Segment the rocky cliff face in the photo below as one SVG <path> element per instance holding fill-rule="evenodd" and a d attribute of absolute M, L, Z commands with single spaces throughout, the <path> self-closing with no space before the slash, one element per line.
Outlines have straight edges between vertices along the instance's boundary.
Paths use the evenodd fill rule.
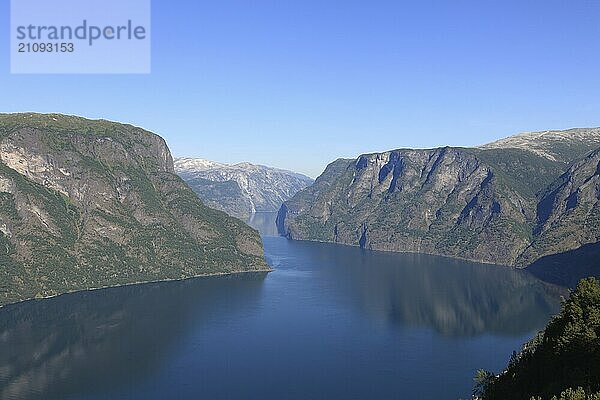
<path fill-rule="evenodd" d="M 541 255 L 570 249 L 577 245 L 597 241 L 596 228 L 586 228 L 597 216 L 589 200 L 596 195 L 588 174 L 597 167 L 592 160 L 573 165 L 569 188 L 579 187 L 586 181 L 586 189 L 577 189 L 581 200 L 577 220 L 572 217 L 566 220 L 558 205 L 556 190 L 564 186 L 553 182 L 575 158 L 583 156 L 598 139 L 597 130 L 588 130 L 589 135 L 582 134 L 568 146 L 556 146 L 554 142 L 558 134 L 538 139 L 537 146 L 520 147 L 509 141 L 509 145 L 486 146 L 479 148 L 443 148 L 424 150 L 403 149 L 380 153 L 363 155 L 354 160 L 339 160 L 331 164 L 312 186 L 300 192 L 281 207 L 278 218 L 278 228 L 281 234 L 293 239 L 326 241 L 358 246 L 376 250 L 429 253 L 512 266 L 525 266 Z M 556 218 L 564 221 L 572 232 L 581 228 L 579 238 L 568 241 L 548 235 L 547 231 L 557 232 Z M 554 203 L 546 217 L 543 204 Z M 571 195 L 561 188 L 559 198 Z M 551 185 L 556 185 L 555 190 L 546 190 Z M 567 207 L 564 199 L 563 210 Z"/>
<path fill-rule="evenodd" d="M 179 279 L 208 274 L 269 269 L 262 256 L 262 246 L 258 234 L 237 220 L 203 205 L 190 188 L 175 174 L 170 152 L 162 138 L 136 127 L 104 121 L 93 121 L 60 115 L 10 114 L 0 116 L 0 305 L 38 296 L 48 296 L 75 290 L 168 279 Z"/>
<path fill-rule="evenodd" d="M 303 175 L 288 171 L 247 163 L 229 165 L 201 159 L 189 158 L 176 158 L 175 163 L 175 170 L 194 190 L 207 205 L 224 211 L 233 216 L 246 220 L 254 212 L 274 212 L 278 210 L 282 203 L 290 198 L 300 190 L 311 184 L 313 180 Z"/>

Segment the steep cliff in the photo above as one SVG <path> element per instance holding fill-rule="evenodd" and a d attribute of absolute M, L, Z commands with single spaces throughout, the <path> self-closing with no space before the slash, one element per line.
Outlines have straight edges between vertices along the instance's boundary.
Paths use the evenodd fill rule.
<path fill-rule="evenodd" d="M 278 228 L 280 233 L 292 239 L 326 241 L 358 246 L 376 250 L 429 253 L 512 266 L 525 266 L 541 255 L 563 250 L 546 231 L 551 224 L 554 233 L 556 222 L 541 221 L 542 205 L 551 202 L 547 188 L 560 183 L 553 183 L 575 159 L 586 155 L 588 149 L 598 147 L 600 130 L 577 130 L 575 139 L 565 132 L 521 137 L 518 141 L 507 141 L 477 148 L 402 149 L 380 153 L 363 155 L 354 160 L 338 160 L 331 164 L 312 186 L 300 192 L 281 207 L 278 217 Z M 579 190 L 582 204 L 576 221 L 571 217 L 565 223 L 571 230 L 594 223 L 590 218 L 596 215 L 588 200 L 596 195 L 585 172 L 580 172 L 575 185 L 586 183 L 586 191 Z M 593 227 L 579 232 L 580 239 L 560 242 L 566 250 L 598 239 Z M 558 139 L 565 135 L 569 137 L 568 145 Z M 597 168 L 591 160 L 585 171 Z M 579 171 L 584 167 L 576 165 L 572 169 Z M 536 250 L 538 241 L 544 250 Z M 532 139 L 537 145 L 527 146 Z M 560 211 L 552 209 L 551 216 Z M 563 216 L 551 217 L 565 220 Z"/>
<path fill-rule="evenodd" d="M 54 295 L 70 291 L 140 282 L 183 278 L 211 274 L 269 269 L 263 258 L 261 240 L 257 233 L 239 221 L 203 205 L 194 193 L 174 172 L 172 158 L 164 140 L 156 135 L 133 126 L 60 115 L 19 114 L 0 115 L 0 305 L 34 297 Z"/>
<path fill-rule="evenodd" d="M 537 209 L 537 224 L 534 232 L 535 240 L 526 250 L 521 258 L 521 264 L 528 264 L 544 256 L 576 249 L 583 245 L 600 242 L 600 147 L 573 165 L 541 194 Z M 600 260 L 597 267 L 600 269 Z"/>
<path fill-rule="evenodd" d="M 250 215 L 256 212 L 274 212 L 278 210 L 282 203 L 290 198 L 300 190 L 310 185 L 314 180 L 303 175 L 289 171 L 247 163 L 241 163 L 232 165 L 194 158 L 175 158 L 175 170 L 190 186 L 206 204 L 214 208 L 222 210 L 233 216 L 246 220 Z"/>

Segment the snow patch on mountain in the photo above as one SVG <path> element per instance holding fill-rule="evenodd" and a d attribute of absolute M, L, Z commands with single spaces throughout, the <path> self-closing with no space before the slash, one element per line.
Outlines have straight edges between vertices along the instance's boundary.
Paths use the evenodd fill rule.
<path fill-rule="evenodd" d="M 312 184 L 313 180 L 301 174 L 285 170 L 244 162 L 236 164 L 226 164 L 198 158 L 176 158 L 174 162 L 175 170 L 196 192 L 204 202 L 210 206 L 220 209 L 240 218 L 245 218 L 254 212 L 272 212 L 277 211 L 281 204 L 300 190 Z"/>

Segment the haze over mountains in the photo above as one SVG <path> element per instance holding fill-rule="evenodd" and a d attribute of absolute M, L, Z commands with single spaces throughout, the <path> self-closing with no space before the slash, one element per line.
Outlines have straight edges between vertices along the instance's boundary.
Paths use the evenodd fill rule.
<path fill-rule="evenodd" d="M 312 184 L 313 179 L 298 173 L 249 163 L 240 163 L 233 165 L 225 164 L 198 158 L 176 158 L 174 163 L 176 173 L 181 176 L 208 206 L 224 211 L 233 216 L 245 220 L 252 214 L 258 212 L 276 212 L 284 201 L 290 198 L 300 190 Z"/>
<path fill-rule="evenodd" d="M 483 262 L 523 267 L 545 256 L 568 251 L 600 240 L 600 193 L 599 176 L 600 128 L 591 128 L 521 134 L 476 148 L 445 147 L 419 150 L 405 149 L 362 155 L 355 159 L 339 159 L 330 164 L 312 186 L 301 191 L 283 204 L 278 217 L 279 232 L 291 239 L 324 241 L 358 246 L 375 250 L 421 252 L 468 259 Z"/>

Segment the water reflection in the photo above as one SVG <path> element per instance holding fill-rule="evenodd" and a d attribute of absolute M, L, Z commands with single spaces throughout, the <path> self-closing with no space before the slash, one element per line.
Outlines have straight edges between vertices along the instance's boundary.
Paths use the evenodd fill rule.
<path fill-rule="evenodd" d="M 265 274 L 249 274 L 232 277 L 198 279 L 185 281 L 142 285 L 73 294 L 46 300 L 28 302 L 0 309 L 0 399 L 40 399 L 65 398 L 72 394 L 102 392 L 147 375 L 161 364 L 190 324 L 214 315 L 228 317 L 255 303 L 260 295 Z"/>
<path fill-rule="evenodd" d="M 277 214 L 276 212 L 258 212 L 251 215 L 247 222 L 248 225 L 259 231 L 262 236 L 278 236 L 277 228 L 275 222 Z"/>
<path fill-rule="evenodd" d="M 498 370 L 505 366 L 510 353 L 545 325 L 550 315 L 557 310 L 561 288 L 543 283 L 526 272 L 430 256 L 369 252 L 356 248 L 318 243 L 293 242 L 280 237 L 263 236 L 266 257 L 276 271 L 265 275 L 243 275 L 126 287 L 68 295 L 46 300 L 29 302 L 0 309 L 0 399 L 147 400 L 171 398 L 188 399 L 375 399 L 408 398 L 431 399 L 469 397 L 473 372 L 479 368 Z"/>
<path fill-rule="evenodd" d="M 593 276 L 600 280 L 600 243 L 591 243 L 582 246 L 576 249 L 556 254 L 545 256 L 536 261 L 526 269 L 537 277 L 546 281 L 574 288 L 581 279 Z"/>
<path fill-rule="evenodd" d="M 315 243 L 288 242 L 305 260 L 300 262 L 320 265 L 314 270 L 322 276 L 313 278 L 336 283 L 333 288 L 360 311 L 381 322 L 428 328 L 447 335 L 460 336 L 488 333 L 512 335 L 528 333 L 540 329 L 559 308 L 560 296 L 568 294 L 565 289 L 541 281 L 525 271 L 440 257 L 415 254 L 400 254 L 366 251 L 356 248 Z"/>

